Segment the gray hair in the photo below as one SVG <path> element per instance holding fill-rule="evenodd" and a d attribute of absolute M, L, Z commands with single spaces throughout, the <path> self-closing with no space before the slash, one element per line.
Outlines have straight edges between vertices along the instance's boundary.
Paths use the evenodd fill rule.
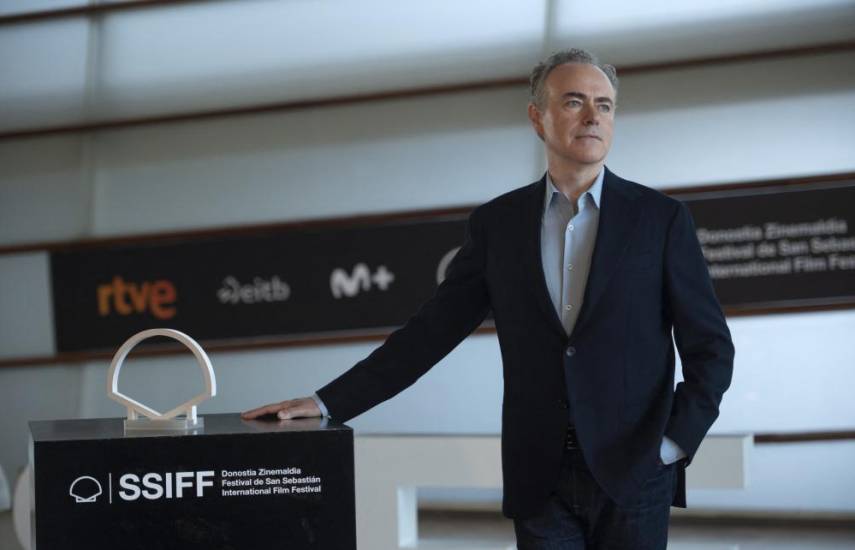
<path fill-rule="evenodd" d="M 555 52 L 535 66 L 530 75 L 530 100 L 538 109 L 542 109 L 546 101 L 545 81 L 555 67 L 568 63 L 581 63 L 595 66 L 604 72 L 616 92 L 618 88 L 618 80 L 615 67 L 609 64 L 600 64 L 596 56 L 587 50 L 576 48 Z"/>

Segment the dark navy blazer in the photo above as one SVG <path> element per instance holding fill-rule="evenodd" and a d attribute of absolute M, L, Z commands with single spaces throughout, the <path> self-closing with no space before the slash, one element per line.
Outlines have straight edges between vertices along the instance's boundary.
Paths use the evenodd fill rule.
<path fill-rule="evenodd" d="M 481 324 L 492 308 L 502 356 L 504 380 L 502 420 L 503 511 L 507 517 L 523 518 L 536 514 L 558 483 L 569 399 L 580 445 L 596 482 L 621 506 L 634 506 L 645 483 L 654 473 L 663 435 L 667 435 L 688 454 L 677 463 L 678 483 L 673 505 L 685 508 L 685 470 L 718 414 L 722 396 L 731 383 L 734 351 L 726 321 L 715 295 L 689 210 L 680 202 L 654 190 L 619 177 L 605 169 L 599 226 L 582 308 L 571 336 L 566 335 L 550 299 L 542 267 L 540 239 L 545 179 L 506 193 L 476 208 L 469 217 L 464 244 L 448 268 L 446 279 L 415 315 L 366 358 L 317 392 L 334 420 L 345 422 L 398 393 L 412 384 Z M 675 362 L 674 341 L 681 356 L 684 380 L 674 388 Z"/>

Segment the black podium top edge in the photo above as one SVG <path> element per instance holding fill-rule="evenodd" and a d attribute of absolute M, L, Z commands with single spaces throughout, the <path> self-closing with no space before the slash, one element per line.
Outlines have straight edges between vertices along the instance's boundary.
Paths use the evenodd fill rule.
<path fill-rule="evenodd" d="M 29 426 L 33 441 L 38 442 L 117 439 L 147 437 L 165 437 L 188 436 L 199 437 L 225 435 L 238 435 L 266 433 L 352 431 L 351 427 L 332 422 L 325 418 L 306 418 L 290 420 L 265 419 L 253 420 L 244 420 L 236 413 L 199 415 L 204 419 L 204 427 L 190 431 L 170 430 L 139 430 L 125 433 L 123 418 L 77 419 L 30 421 Z"/>

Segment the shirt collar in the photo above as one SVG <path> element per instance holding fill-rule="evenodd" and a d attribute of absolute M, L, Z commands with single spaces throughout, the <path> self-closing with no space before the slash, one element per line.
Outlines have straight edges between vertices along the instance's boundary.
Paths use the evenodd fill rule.
<path fill-rule="evenodd" d="M 599 210 L 600 204 L 605 170 L 603 166 L 592 184 L 586 192 L 581 195 L 577 201 L 577 210 L 581 210 L 583 201 L 586 194 L 590 194 L 594 202 L 594 204 Z M 554 185 L 548 172 L 546 174 L 546 188 L 543 211 L 546 212 L 551 202 L 554 193 L 562 194 Z"/>

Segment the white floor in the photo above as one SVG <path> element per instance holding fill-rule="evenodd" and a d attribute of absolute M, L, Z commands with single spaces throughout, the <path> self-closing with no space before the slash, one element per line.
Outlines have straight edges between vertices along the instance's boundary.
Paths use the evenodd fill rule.
<path fill-rule="evenodd" d="M 21 550 L 14 533 L 13 523 L 12 522 L 12 516 L 10 512 L 0 512 L 0 549 L 5 550 Z"/>
<path fill-rule="evenodd" d="M 725 546 L 737 550 L 855 550 L 855 524 L 845 524 L 841 522 L 802 522 L 796 526 L 791 520 L 784 525 L 776 524 L 767 521 L 750 523 L 704 519 L 676 518 L 672 516 L 668 546 L 699 549 Z M 495 513 L 476 513 L 421 511 L 419 519 L 419 548 L 447 546 L 452 543 L 461 548 L 492 548 L 513 547 L 514 540 L 512 522 Z"/>
<path fill-rule="evenodd" d="M 797 525 L 790 522 L 785 526 L 772 524 L 752 525 L 730 522 L 725 523 L 706 519 L 672 518 L 670 543 L 688 547 L 696 546 L 699 550 L 711 543 L 718 545 L 728 545 L 737 550 L 855 550 L 855 524 L 802 522 Z M 444 512 L 422 511 L 419 518 L 420 538 L 419 548 L 446 547 L 453 543 L 456 547 L 471 549 L 513 547 L 514 538 L 511 522 L 496 513 Z M 21 550 L 14 536 L 10 513 L 0 513 L 0 550 Z"/>

